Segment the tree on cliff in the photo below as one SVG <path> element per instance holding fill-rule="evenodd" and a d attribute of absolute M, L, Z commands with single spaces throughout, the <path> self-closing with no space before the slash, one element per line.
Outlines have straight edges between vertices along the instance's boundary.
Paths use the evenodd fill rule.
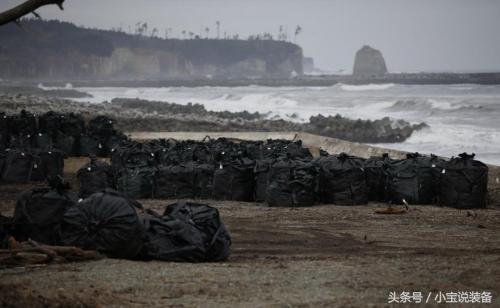
<path fill-rule="evenodd" d="M 63 11 L 63 4 L 65 0 L 28 0 L 9 10 L 0 13 L 0 26 L 4 25 L 11 22 L 15 22 L 17 23 L 20 18 L 31 13 L 38 17 L 40 16 L 36 12 L 37 9 L 43 6 L 50 5 L 57 5 Z"/>

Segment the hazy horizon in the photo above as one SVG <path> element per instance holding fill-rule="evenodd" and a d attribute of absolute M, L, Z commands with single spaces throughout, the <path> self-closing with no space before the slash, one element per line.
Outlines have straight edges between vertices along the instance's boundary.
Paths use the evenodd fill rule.
<path fill-rule="evenodd" d="M 473 1 L 461 0 L 420 1 L 400 0 L 342 1 L 312 0 L 308 1 L 290 0 L 253 1 L 221 0 L 202 1 L 198 0 L 149 0 L 137 1 L 127 0 L 87 1 L 66 0 L 64 11 L 60 11 L 56 6 L 46 7 L 38 11 L 43 18 L 69 21 L 78 25 L 108 29 L 120 27 L 127 30 L 139 21 L 148 22 L 151 28 L 158 27 L 160 36 L 164 36 L 165 30 L 171 28 L 171 37 L 181 38 L 183 30 L 205 34 L 204 27 L 210 27 L 210 37 L 216 37 L 216 20 L 221 22 L 221 36 L 225 31 L 230 35 L 238 33 L 242 39 L 254 34 L 269 32 L 276 36 L 280 25 L 287 27 L 293 43 L 293 32 L 298 24 L 304 29 L 298 37 L 297 42 L 303 49 L 305 56 L 313 57 L 318 68 L 334 72 L 341 70 L 351 73 L 355 52 L 365 43 L 383 52 L 390 72 L 409 71 L 443 71 L 458 72 L 481 71 L 500 71 L 500 37 L 497 32 L 500 27 L 500 1 L 486 0 Z M 18 5 L 23 0 L 1 0 L 0 11 Z"/>

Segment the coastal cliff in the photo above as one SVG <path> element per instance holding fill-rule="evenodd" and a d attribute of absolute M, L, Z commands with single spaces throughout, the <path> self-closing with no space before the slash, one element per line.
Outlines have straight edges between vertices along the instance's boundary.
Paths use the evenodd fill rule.
<path fill-rule="evenodd" d="M 302 63 L 303 57 L 302 48 L 290 42 L 265 40 L 207 39 L 196 38 L 187 40 L 173 39 L 165 39 L 128 34 L 121 32 L 81 28 L 69 23 L 54 21 L 27 20 L 23 22 L 23 30 L 13 24 L 0 28 L 0 79 L 89 80 L 95 79 L 112 80 L 140 80 L 218 78 L 288 78 L 293 75 L 303 75 Z"/>

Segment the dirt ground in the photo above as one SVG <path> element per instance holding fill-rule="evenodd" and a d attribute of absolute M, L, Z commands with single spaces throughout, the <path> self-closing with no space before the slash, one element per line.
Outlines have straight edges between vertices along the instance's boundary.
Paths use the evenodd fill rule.
<path fill-rule="evenodd" d="M 430 306 L 443 306 L 433 301 L 438 292 L 478 291 L 492 291 L 492 306 L 500 306 L 500 208 L 467 211 L 429 206 L 411 206 L 408 213 L 400 215 L 383 215 L 374 213 L 376 209 L 386 207 L 382 204 L 348 207 L 324 205 L 307 208 L 272 208 L 250 203 L 206 201 L 219 209 L 232 238 L 232 254 L 227 262 L 198 264 L 158 262 L 139 262 L 111 259 L 89 262 L 0 270 L 0 307 L 186 307 L 197 306 L 220 307 L 268 307 L 341 307 L 388 306 L 389 292 L 422 292 L 425 301 L 430 291 Z M 34 185 L 2 185 L 0 189 L 0 213 L 12 215 L 16 195 L 21 191 Z M 143 206 L 160 210 L 175 200 L 143 200 Z"/>

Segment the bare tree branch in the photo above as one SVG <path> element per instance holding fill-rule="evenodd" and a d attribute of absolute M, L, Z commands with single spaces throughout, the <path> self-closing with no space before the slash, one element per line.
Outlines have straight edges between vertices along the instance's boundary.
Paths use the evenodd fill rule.
<path fill-rule="evenodd" d="M 15 7 L 0 14 L 0 26 L 7 24 L 7 23 L 14 22 L 24 16 L 35 12 L 39 8 L 43 6 L 50 5 L 57 5 L 63 11 L 63 4 L 65 0 L 28 0 Z"/>

